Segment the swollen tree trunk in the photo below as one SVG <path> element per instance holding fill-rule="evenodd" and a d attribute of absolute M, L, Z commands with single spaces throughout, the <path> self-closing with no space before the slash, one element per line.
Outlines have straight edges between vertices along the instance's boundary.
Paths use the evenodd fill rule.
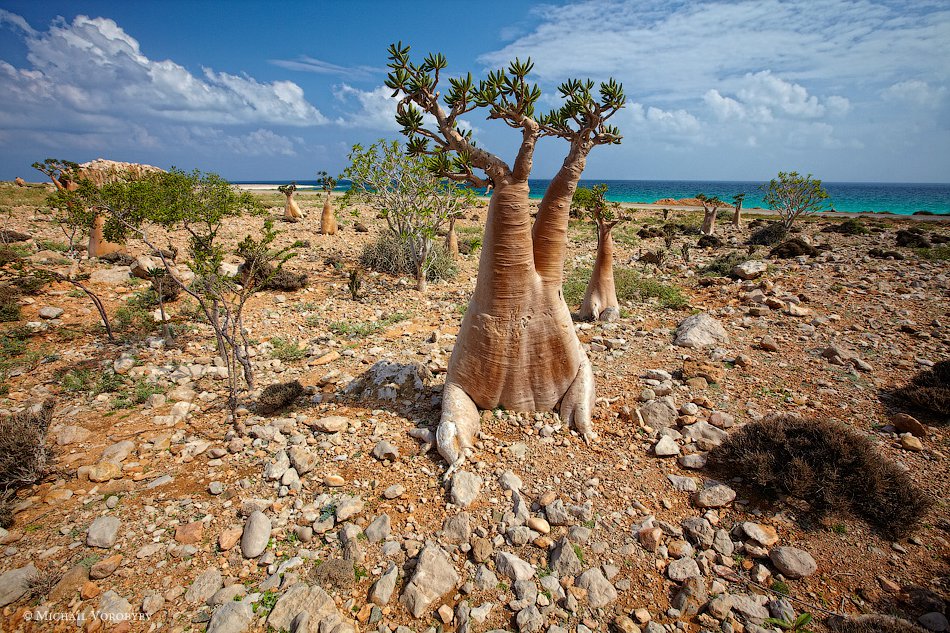
<path fill-rule="evenodd" d="M 109 242 L 105 239 L 103 230 L 105 222 L 105 217 L 97 214 L 94 218 L 90 233 L 87 249 L 89 257 L 101 257 L 112 253 L 121 251 L 123 248 L 121 245 Z"/>
<path fill-rule="evenodd" d="M 706 206 L 704 209 L 704 218 L 701 230 L 702 233 L 706 235 L 713 235 L 715 231 L 718 212 L 718 206 Z"/>
<path fill-rule="evenodd" d="M 732 223 L 734 227 L 740 227 L 741 223 L 741 214 L 742 204 L 734 205 L 734 211 L 732 219 Z"/>
<path fill-rule="evenodd" d="M 459 249 L 457 235 L 455 231 L 455 226 L 456 218 L 452 217 L 449 221 L 449 226 L 444 245 L 446 251 L 453 260 L 458 259 L 459 257 Z"/>
<path fill-rule="evenodd" d="M 446 477 L 456 470 L 472 450 L 479 425 L 478 409 L 504 408 L 519 411 L 557 410 L 561 418 L 587 439 L 596 438 L 591 421 L 595 396 L 592 368 L 576 334 L 562 291 L 562 282 L 570 204 L 586 158 L 586 152 L 574 150 L 548 188 L 532 226 L 527 179 L 517 179 L 511 174 L 493 177 L 495 187 L 490 202 L 475 291 L 461 325 L 448 367 L 440 425 L 435 436 L 439 451 L 451 465 Z"/>
<path fill-rule="evenodd" d="M 288 191 L 284 193 L 286 197 L 284 220 L 290 222 L 298 222 L 304 217 L 296 201 L 293 199 L 294 191 Z"/>
<path fill-rule="evenodd" d="M 320 233 L 326 235 L 334 235 L 337 231 L 337 222 L 334 215 L 330 200 L 330 194 L 328 193 L 324 202 L 321 219 Z"/>
<path fill-rule="evenodd" d="M 588 284 L 578 317 L 582 320 L 589 321 L 593 320 L 610 321 L 616 320 L 619 316 L 619 305 L 616 294 L 613 272 L 613 251 L 612 230 L 615 224 L 598 219 L 598 241 L 597 254 L 591 278 Z"/>

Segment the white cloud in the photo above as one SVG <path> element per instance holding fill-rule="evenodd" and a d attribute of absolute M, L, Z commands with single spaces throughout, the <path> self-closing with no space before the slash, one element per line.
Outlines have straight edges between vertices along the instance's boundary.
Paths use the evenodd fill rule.
<path fill-rule="evenodd" d="M 883 98 L 888 101 L 909 103 L 914 105 L 933 108 L 938 107 L 948 90 L 943 86 L 932 87 L 926 82 L 916 79 L 896 82 L 882 91 Z"/>
<path fill-rule="evenodd" d="M 294 59 L 285 60 L 281 59 L 273 59 L 268 61 L 273 65 L 291 70 L 320 74 L 336 75 L 346 77 L 351 79 L 371 77 L 385 72 L 385 69 L 376 68 L 368 66 L 356 66 L 352 67 L 342 66 L 304 55 L 302 55 Z"/>
<path fill-rule="evenodd" d="M 392 90 L 384 86 L 380 86 L 370 91 L 361 90 L 344 83 L 334 89 L 334 97 L 346 106 L 357 106 L 344 116 L 339 118 L 335 121 L 343 126 L 375 129 L 391 132 L 397 131 L 401 128 L 395 123 L 396 107 L 399 99 L 392 96 Z"/>
<path fill-rule="evenodd" d="M 247 124 L 273 124 L 302 127 L 324 124 L 328 120 L 307 101 L 300 86 L 288 81 L 262 83 L 252 78 L 204 69 L 203 77 L 197 77 L 172 60 L 151 60 L 141 52 L 138 42 L 110 19 L 77 16 L 70 24 L 58 18 L 46 32 L 24 31 L 30 68 L 17 69 L 5 62 L 0 62 L 0 89 L 7 95 L 2 110 L 5 123 L 27 128 L 48 128 L 51 118 L 66 123 L 89 123 L 98 116 L 104 119 L 161 120 L 186 123 Z M 17 23 L 18 16 L 3 14 L 3 21 Z"/>
<path fill-rule="evenodd" d="M 785 80 L 776 76 L 769 70 L 752 73 L 747 73 L 742 79 L 735 82 L 739 87 L 734 97 L 725 96 L 717 89 L 709 89 L 703 96 L 703 100 L 719 121 L 744 121 L 760 123 L 768 123 L 785 118 L 809 120 L 822 118 L 828 115 L 842 115 L 850 109 L 850 101 L 843 97 L 835 95 L 822 99 L 810 94 L 803 86 Z"/>

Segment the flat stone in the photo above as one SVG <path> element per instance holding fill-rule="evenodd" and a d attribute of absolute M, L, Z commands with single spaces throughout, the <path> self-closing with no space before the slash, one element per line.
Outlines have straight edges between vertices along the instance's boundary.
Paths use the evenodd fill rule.
<path fill-rule="evenodd" d="M 576 585 L 587 591 L 587 596 L 588 602 L 592 608 L 599 608 L 607 606 L 616 600 L 618 596 L 616 590 L 612 584 L 608 581 L 599 568 L 593 568 L 584 572 L 577 580 Z"/>
<path fill-rule="evenodd" d="M 917 437 L 926 437 L 929 433 L 927 427 L 920 422 L 914 417 L 904 413 L 899 413 L 891 416 L 890 420 L 891 424 L 899 431 L 903 433 L 910 433 Z"/>
<path fill-rule="evenodd" d="M 663 435 L 654 447 L 654 452 L 657 457 L 668 457 L 675 456 L 680 454 L 680 448 L 674 439 L 667 435 Z"/>
<path fill-rule="evenodd" d="M 94 580 L 102 579 L 107 577 L 114 573 L 121 563 L 123 559 L 122 554 L 115 554 L 92 565 L 89 572 L 89 577 Z"/>
<path fill-rule="evenodd" d="M 197 521 L 181 525 L 176 528 L 175 535 L 175 540 L 180 543 L 187 545 L 195 544 L 201 541 L 203 534 L 204 523 L 201 521 Z"/>
<path fill-rule="evenodd" d="M 694 499 L 697 506 L 703 508 L 717 508 L 725 506 L 732 502 L 736 496 L 736 492 L 732 489 L 724 484 L 714 484 L 697 492 Z"/>
<path fill-rule="evenodd" d="M 689 558 L 681 558 L 670 563 L 666 568 L 667 575 L 670 579 L 676 582 L 681 582 L 690 577 L 701 575 L 698 565 L 695 559 Z"/>
<path fill-rule="evenodd" d="M 769 552 L 769 557 L 772 562 L 779 571 L 788 578 L 797 579 L 809 576 L 813 574 L 817 571 L 817 564 L 812 556 L 806 551 L 796 548 L 788 546 L 774 547 Z"/>
<path fill-rule="evenodd" d="M 779 537 L 776 531 L 772 526 L 762 525 L 751 522 L 746 522 L 742 524 L 743 530 L 748 537 L 765 547 L 770 547 L 779 541 Z"/>
<path fill-rule="evenodd" d="M 391 521 L 389 515 L 384 513 L 377 517 L 365 528 L 364 532 L 367 538 L 370 543 L 377 543 L 385 540 L 389 537 L 391 528 Z"/>
<path fill-rule="evenodd" d="M 507 576 L 514 581 L 528 580 L 534 577 L 535 573 L 535 568 L 528 562 L 511 553 L 500 551 L 496 553 L 495 560 L 496 567 L 499 572 Z"/>
<path fill-rule="evenodd" d="M 30 583 L 33 579 L 39 576 L 39 570 L 31 563 L 23 567 L 8 571 L 0 575 L 0 607 L 4 607 L 15 602 L 21 598 L 29 591 Z"/>
<path fill-rule="evenodd" d="M 559 577 L 574 576 L 582 572 L 582 565 L 571 542 L 565 537 L 559 540 L 556 545 L 551 551 L 550 560 L 550 566 L 552 570 L 556 572 Z"/>
<path fill-rule="evenodd" d="M 84 442 L 92 434 L 89 430 L 83 427 L 71 425 L 67 425 L 60 429 L 56 436 L 57 445 L 62 446 Z"/>
<path fill-rule="evenodd" d="M 185 594 L 185 600 L 190 603 L 204 603 L 216 593 L 223 585 L 221 572 L 216 567 L 209 567 L 196 578 Z"/>
<path fill-rule="evenodd" d="M 398 576 L 398 567 L 392 563 L 389 567 L 371 587 L 368 596 L 369 601 L 375 605 L 384 606 L 388 604 L 394 591 Z"/>
<path fill-rule="evenodd" d="M 729 343 L 729 337 L 721 323 L 707 313 L 699 313 L 686 318 L 678 326 L 675 335 L 674 345 L 683 347 L 700 348 L 718 344 L 725 344 Z"/>
<path fill-rule="evenodd" d="M 70 570 L 66 572 L 49 593 L 48 598 L 51 601 L 57 601 L 64 600 L 67 602 L 78 594 L 79 590 L 89 579 L 89 569 L 84 565 L 74 565 Z"/>
<path fill-rule="evenodd" d="M 86 474 L 90 482 L 100 483 L 109 481 L 116 478 L 122 478 L 121 467 L 116 463 L 109 461 L 102 461 L 87 467 Z"/>
<path fill-rule="evenodd" d="M 360 514 L 363 510 L 365 504 L 362 498 L 358 496 L 352 496 L 348 495 L 340 498 L 337 503 L 335 511 L 336 522 L 343 522 L 351 518 Z"/>
<path fill-rule="evenodd" d="M 302 476 L 312 471 L 318 462 L 318 457 L 304 447 L 296 445 L 288 449 L 287 453 L 291 464 L 298 474 Z"/>
<path fill-rule="evenodd" d="M 675 423 L 677 416 L 676 408 L 665 398 L 652 400 L 637 409 L 645 425 L 658 430 L 670 427 Z"/>
<path fill-rule="evenodd" d="M 109 516 L 101 516 L 94 520 L 88 529 L 87 533 L 86 544 L 91 547 L 110 548 L 115 544 L 118 532 L 121 522 L 117 517 Z"/>
<path fill-rule="evenodd" d="M 101 620 L 116 622 L 122 622 L 130 619 L 133 613 L 133 609 L 131 603 L 113 590 L 109 590 L 101 595 L 97 617 Z"/>
<path fill-rule="evenodd" d="M 255 558 L 261 555 L 265 550 L 270 539 L 271 527 L 271 522 L 269 518 L 260 511 L 255 511 L 249 516 L 245 525 L 241 539 L 241 547 L 242 555 L 246 558 Z"/>
<path fill-rule="evenodd" d="M 400 599 L 402 603 L 410 612 L 416 618 L 422 617 L 429 609 L 433 603 L 447 593 L 453 590 L 459 581 L 459 577 L 449 556 L 442 548 L 434 544 L 427 544 L 420 553 L 413 576 L 407 584 Z"/>
<path fill-rule="evenodd" d="M 459 471 L 452 477 L 452 486 L 450 496 L 450 500 L 454 504 L 464 508 L 470 506 L 477 497 L 481 489 L 483 481 L 480 477 L 467 471 Z"/>
<path fill-rule="evenodd" d="M 330 416 L 328 417 L 320 418 L 306 424 L 311 428 L 324 433 L 336 433 L 341 432 L 347 429 L 349 425 L 349 420 L 341 416 Z"/>
<path fill-rule="evenodd" d="M 306 631 L 310 628 L 292 627 L 292 623 L 302 612 L 306 613 L 314 628 L 325 619 L 342 620 L 333 600 L 323 589 L 317 586 L 309 586 L 305 583 L 299 583 L 294 585 L 282 594 L 267 618 L 267 625 L 277 631 L 288 630 L 301 630 Z"/>
<path fill-rule="evenodd" d="M 206 633 L 243 633 L 249 629 L 254 616 L 251 603 L 231 601 L 221 605 L 213 614 L 207 628 Z"/>
<path fill-rule="evenodd" d="M 755 260 L 750 260 L 737 265 L 732 270 L 732 274 L 742 280 L 751 280 L 760 277 L 766 272 L 768 265 L 766 262 Z"/>

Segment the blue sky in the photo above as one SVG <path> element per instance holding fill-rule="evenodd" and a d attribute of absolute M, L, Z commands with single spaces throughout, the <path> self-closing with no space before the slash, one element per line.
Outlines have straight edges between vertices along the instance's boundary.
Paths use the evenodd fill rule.
<path fill-rule="evenodd" d="M 595 148 L 584 176 L 592 178 L 766 180 L 782 169 L 810 172 L 827 181 L 950 182 L 950 6 L 945 1 L 819 0 L 706 2 L 623 0 L 566 3 L 506 2 L 179 2 L 23 2 L 4 0 L 0 8 L 0 178 L 43 179 L 29 165 L 50 156 L 83 162 L 97 157 L 215 171 L 232 180 L 312 179 L 317 170 L 339 173 L 353 144 L 398 136 L 393 118 L 394 102 L 384 85 L 387 44 L 397 40 L 412 44 L 414 53 L 445 52 L 452 75 L 472 71 L 477 77 L 515 57 L 534 59 L 544 109 L 557 106 L 555 86 L 566 78 L 619 79 L 625 86 L 629 106 L 614 118 L 625 137 L 621 146 Z M 519 137 L 516 132 L 475 112 L 467 119 L 481 145 L 511 160 Z M 538 148 L 533 177 L 550 177 L 564 159 L 565 143 L 548 138 Z"/>

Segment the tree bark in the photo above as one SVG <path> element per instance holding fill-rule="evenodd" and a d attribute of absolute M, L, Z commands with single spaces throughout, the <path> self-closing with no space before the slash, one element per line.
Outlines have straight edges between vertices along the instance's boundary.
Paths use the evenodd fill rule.
<path fill-rule="evenodd" d="M 549 187 L 532 227 L 527 179 L 515 179 L 511 174 L 493 179 L 495 186 L 490 202 L 475 291 L 465 315 L 449 362 L 440 425 L 436 435 L 438 449 L 450 465 L 446 478 L 456 470 L 472 450 L 479 425 L 478 409 L 504 408 L 519 411 L 558 410 L 561 418 L 588 439 L 596 437 L 590 421 L 595 397 L 592 368 L 576 334 L 561 288 L 570 202 L 583 168 L 584 153 L 573 151 Z"/>
<path fill-rule="evenodd" d="M 741 227 L 741 211 L 742 205 L 740 204 L 734 207 L 734 211 L 732 221 L 734 227 Z"/>
<path fill-rule="evenodd" d="M 332 208 L 330 200 L 330 194 L 328 193 L 324 202 L 321 219 L 320 233 L 326 235 L 334 235 L 337 231 L 337 223 Z"/>
<path fill-rule="evenodd" d="M 579 312 L 579 318 L 586 321 L 595 320 L 615 320 L 619 315 L 619 305 L 616 294 L 613 272 L 613 251 L 612 230 L 615 224 L 598 220 L 598 243 L 597 254 L 591 278 L 586 289 L 585 296 Z"/>
<path fill-rule="evenodd" d="M 87 247 L 87 252 L 89 257 L 101 257 L 112 253 L 121 251 L 123 249 L 122 245 L 109 242 L 105 239 L 103 229 L 105 222 L 105 217 L 97 214 L 94 218 Z"/>

